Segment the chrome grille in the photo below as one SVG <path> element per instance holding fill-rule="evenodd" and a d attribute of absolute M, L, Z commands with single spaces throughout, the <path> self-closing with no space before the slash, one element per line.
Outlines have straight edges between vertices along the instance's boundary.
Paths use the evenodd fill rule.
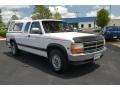
<path fill-rule="evenodd" d="M 82 43 L 84 44 L 84 51 L 85 53 L 89 53 L 99 51 L 103 49 L 104 47 L 104 43 L 103 39 L 101 40 L 99 40 L 87 42 Z"/>

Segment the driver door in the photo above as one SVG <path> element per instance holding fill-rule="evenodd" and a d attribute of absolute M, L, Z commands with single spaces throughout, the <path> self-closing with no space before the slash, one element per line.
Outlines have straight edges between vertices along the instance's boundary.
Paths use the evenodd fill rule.
<path fill-rule="evenodd" d="M 27 52 L 28 50 L 29 52 L 43 56 L 47 56 L 47 55 L 44 48 L 43 49 L 44 45 L 44 40 L 42 30 L 40 24 L 40 22 L 38 21 L 34 21 L 36 22 L 32 22 L 28 35 L 26 39 L 28 39 L 24 41 L 26 41 L 25 44 L 27 48 Z M 40 30 L 38 33 L 34 32 L 33 29 L 34 28 L 36 28 Z M 40 32 L 42 33 L 39 33 Z"/>

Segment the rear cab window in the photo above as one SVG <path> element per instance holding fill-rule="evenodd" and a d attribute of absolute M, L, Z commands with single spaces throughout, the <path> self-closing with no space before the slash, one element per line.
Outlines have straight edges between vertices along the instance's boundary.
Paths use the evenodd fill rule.
<path fill-rule="evenodd" d="M 13 31 L 13 30 L 15 23 L 16 22 L 10 22 L 9 26 L 8 31 Z"/>
<path fill-rule="evenodd" d="M 15 23 L 13 30 L 14 31 L 21 31 L 23 26 L 23 23 Z"/>
<path fill-rule="evenodd" d="M 8 32 L 21 32 L 23 28 L 23 24 L 25 23 L 21 22 L 11 21 L 9 25 Z"/>

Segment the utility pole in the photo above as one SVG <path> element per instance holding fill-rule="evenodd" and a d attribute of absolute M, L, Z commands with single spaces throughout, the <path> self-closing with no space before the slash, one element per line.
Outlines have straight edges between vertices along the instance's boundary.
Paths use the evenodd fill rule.
<path fill-rule="evenodd" d="M 109 7 L 110 19 L 111 17 L 111 4 Z"/>
<path fill-rule="evenodd" d="M 0 8 L 0 24 L 2 21 L 2 10 Z"/>

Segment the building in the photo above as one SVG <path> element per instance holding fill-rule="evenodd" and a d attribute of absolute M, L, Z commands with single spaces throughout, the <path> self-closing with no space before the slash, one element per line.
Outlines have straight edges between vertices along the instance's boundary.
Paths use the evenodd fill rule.
<path fill-rule="evenodd" d="M 85 29 L 89 29 L 96 28 L 97 27 L 96 22 L 96 17 L 80 17 L 78 18 L 63 18 L 64 21 L 74 26 L 75 27 Z"/>
<path fill-rule="evenodd" d="M 109 26 L 120 26 L 120 19 L 111 19 L 108 25 Z"/>

